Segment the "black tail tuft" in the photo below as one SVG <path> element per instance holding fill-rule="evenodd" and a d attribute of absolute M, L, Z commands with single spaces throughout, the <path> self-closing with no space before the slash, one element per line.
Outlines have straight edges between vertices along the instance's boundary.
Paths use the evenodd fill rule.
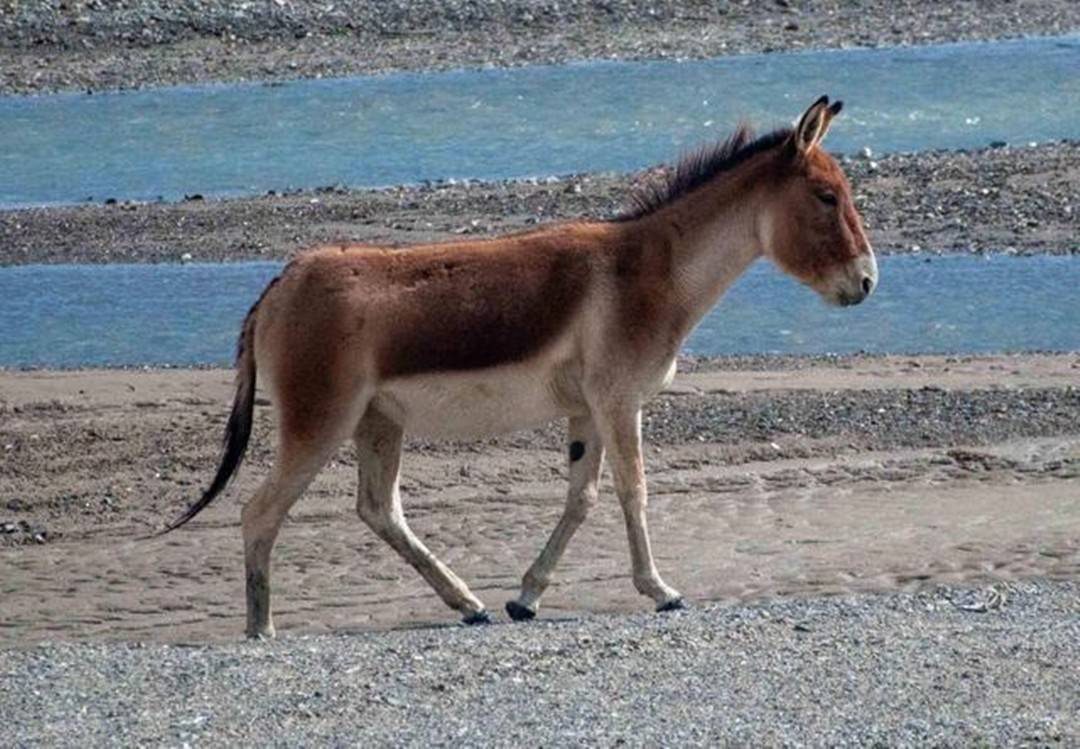
<path fill-rule="evenodd" d="M 166 534 L 182 526 L 192 519 L 216 498 L 225 488 L 238 469 L 244 457 L 252 430 L 256 377 L 253 347 L 254 307 L 246 320 L 239 342 L 238 350 L 236 394 L 224 437 L 224 451 L 216 474 L 211 484 L 202 497 L 163 530 L 150 536 L 157 537 Z"/>

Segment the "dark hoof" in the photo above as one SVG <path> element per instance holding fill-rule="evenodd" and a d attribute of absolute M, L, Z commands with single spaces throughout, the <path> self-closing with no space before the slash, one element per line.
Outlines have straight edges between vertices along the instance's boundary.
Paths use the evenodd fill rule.
<path fill-rule="evenodd" d="M 657 606 L 656 612 L 668 612 L 681 610 L 685 610 L 687 606 L 682 598 L 677 598 Z"/>
<path fill-rule="evenodd" d="M 508 615 L 515 621 L 528 621 L 535 618 L 536 612 L 512 600 L 506 603 L 505 608 Z"/>
<path fill-rule="evenodd" d="M 490 614 L 485 609 L 480 611 L 463 617 L 463 623 L 470 626 L 475 625 L 482 625 L 493 624 L 493 620 Z"/>

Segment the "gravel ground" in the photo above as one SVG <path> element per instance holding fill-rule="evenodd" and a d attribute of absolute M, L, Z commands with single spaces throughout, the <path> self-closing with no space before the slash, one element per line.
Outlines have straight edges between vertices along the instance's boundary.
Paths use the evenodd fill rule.
<path fill-rule="evenodd" d="M 812 391 L 661 397 L 649 405 L 643 428 L 650 443 L 675 444 L 696 441 L 731 444 L 746 439 L 774 440 L 788 438 L 845 438 L 865 449 L 938 445 L 951 443 L 984 444 L 1040 434 L 1065 434 L 1074 431 L 1080 421 L 1080 388 L 1069 387 L 1058 389 L 948 391 L 937 387 L 917 390 Z"/>
<path fill-rule="evenodd" d="M 670 615 L 591 616 L 563 622 L 282 638 L 273 643 L 189 647 L 130 644 L 45 644 L 27 651 L 5 652 L 0 669 L 0 713 L 6 716 L 2 742 L 9 746 L 155 743 L 173 745 L 202 743 L 454 746 L 633 745 L 707 745 L 1070 746 L 1080 742 L 1079 586 L 1067 581 L 1028 581 L 979 589 L 943 587 L 920 593 L 776 601 L 750 606 L 706 607 Z"/>
<path fill-rule="evenodd" d="M 309 3 L 293 0 L 166 2 L 159 0 L 0 0 L 0 93 L 26 93 L 73 89 L 105 89 L 215 80 L 281 79 L 362 74 L 393 70 L 421 70 L 558 62 L 591 58 L 683 58 L 813 47 L 874 46 L 1066 33 L 1080 29 L 1080 5 L 1070 0 L 988 0 L 942 3 L 931 0 L 776 0 L 769 2 L 718 0 L 485 0 L 419 1 L 337 0 L 333 3 Z"/>
<path fill-rule="evenodd" d="M 873 450 L 950 445 L 985 445 L 1017 438 L 1072 434 L 1080 423 L 1080 388 L 1070 386 L 1063 388 L 1035 388 L 952 391 L 934 387 L 919 389 L 782 391 L 699 395 L 663 395 L 647 403 L 643 418 L 643 436 L 648 445 L 675 445 L 699 442 L 738 448 L 725 458 L 731 462 L 789 457 L 809 457 L 821 449 L 821 440 L 833 451 L 838 444 L 853 450 Z M 539 448 L 558 449 L 565 443 L 562 424 L 486 440 L 489 444 L 528 449 Z M 409 448 L 431 450 L 461 449 L 470 443 L 412 441 Z"/>
<path fill-rule="evenodd" d="M 405 244 L 519 230 L 553 220 L 611 217 L 625 207 L 635 176 L 601 174 L 507 182 L 436 184 L 373 191 L 326 188 L 289 194 L 225 200 L 193 200 L 177 203 L 121 203 L 0 211 L 0 264 L 87 262 L 176 262 L 186 255 L 197 261 L 280 259 L 313 244 L 335 241 Z M 1029 147 L 991 148 L 967 152 L 931 152 L 849 160 L 845 165 L 876 250 L 887 253 L 930 251 L 1080 254 L 1080 142 L 1061 142 Z"/>

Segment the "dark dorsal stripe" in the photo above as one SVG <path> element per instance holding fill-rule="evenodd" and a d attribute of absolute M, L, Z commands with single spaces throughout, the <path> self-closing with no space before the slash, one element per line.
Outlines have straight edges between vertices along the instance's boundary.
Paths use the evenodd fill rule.
<path fill-rule="evenodd" d="M 780 128 L 755 139 L 753 128 L 742 124 L 728 139 L 700 148 L 683 156 L 672 168 L 664 168 L 659 175 L 648 178 L 631 194 L 631 207 L 614 220 L 619 221 L 634 220 L 648 215 L 690 193 L 722 173 L 730 171 L 751 157 L 785 142 L 792 134 L 792 128 Z"/>

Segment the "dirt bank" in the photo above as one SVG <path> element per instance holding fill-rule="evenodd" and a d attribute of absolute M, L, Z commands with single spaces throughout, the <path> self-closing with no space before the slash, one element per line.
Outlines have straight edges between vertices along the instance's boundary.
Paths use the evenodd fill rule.
<path fill-rule="evenodd" d="M 371 191 L 329 188 L 292 194 L 228 200 L 197 200 L 178 203 L 127 203 L 0 211 L 0 264 L 99 262 L 177 262 L 186 255 L 196 261 L 279 259 L 318 243 L 338 241 L 404 244 L 518 230 L 557 220 L 610 217 L 624 208 L 635 177 L 622 175 L 581 175 L 556 179 L 487 183 L 444 184 Z M 892 254 L 928 251 L 971 252 L 1079 253 L 1080 249 L 1080 143 L 1066 142 L 1027 148 L 991 148 L 969 152 L 935 152 L 851 160 L 845 165 L 876 250 Z"/>
<path fill-rule="evenodd" d="M 231 0 L 179 3 L 143 0 L 104 3 L 85 0 L 0 0 L 0 93 L 111 89 L 179 83 L 337 76 L 399 70 L 421 70 L 563 62 L 567 60 L 711 57 L 725 54 L 828 47 L 892 45 L 1066 33 L 1080 29 L 1080 5 L 1070 0 L 987 0 L 943 3 L 930 0 L 777 0 L 773 2 L 644 0 L 466 0 L 405 2 L 341 0 L 331 4 L 294 1 L 238 2 Z"/>

